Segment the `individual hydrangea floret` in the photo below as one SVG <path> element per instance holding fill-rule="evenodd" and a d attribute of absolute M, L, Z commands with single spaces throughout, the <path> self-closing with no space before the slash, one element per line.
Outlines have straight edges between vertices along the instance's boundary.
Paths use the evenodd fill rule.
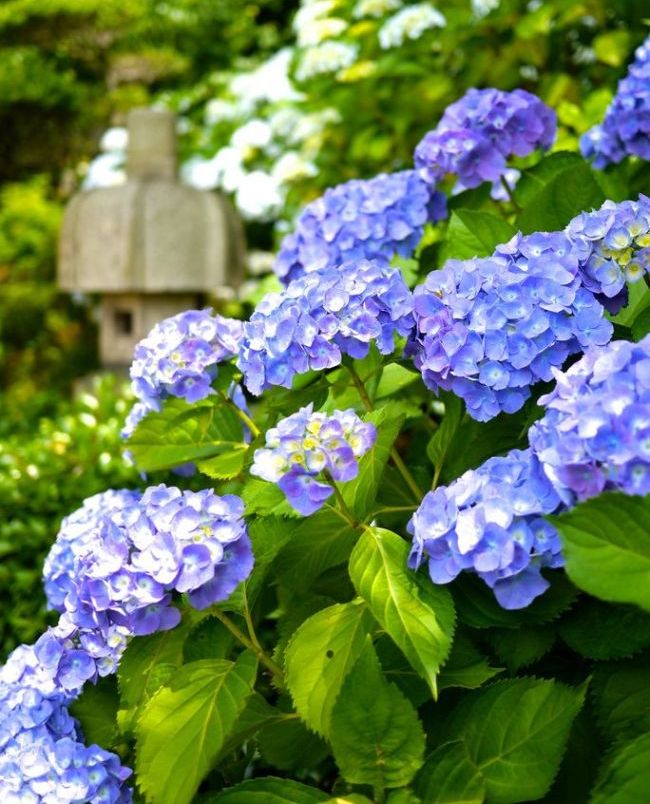
<path fill-rule="evenodd" d="M 650 38 L 635 51 L 635 58 L 626 77 L 619 83 L 616 94 L 607 110 L 603 123 L 592 128 L 583 135 L 580 145 L 583 155 L 589 159 L 593 159 L 594 166 L 600 169 L 614 163 L 618 163 L 627 156 L 632 155 L 646 160 L 650 159 Z"/>
<path fill-rule="evenodd" d="M 49 605 L 62 614 L 53 634 L 64 644 L 65 653 L 57 656 L 59 684 L 65 688 L 114 672 L 130 637 L 172 628 L 179 623 L 180 613 L 173 603 L 173 593 L 188 593 L 190 604 L 200 609 L 227 598 L 239 582 L 249 576 L 254 561 L 243 517 L 243 502 L 234 495 L 217 496 L 212 490 L 192 492 L 160 485 L 148 489 L 141 495 L 131 492 L 108 492 L 90 499 L 80 510 L 63 521 L 57 540 L 45 562 L 44 581 Z M 73 668 L 67 667 L 70 655 L 76 660 Z"/>
<path fill-rule="evenodd" d="M 311 404 L 279 422 L 266 433 L 266 447 L 256 451 L 250 473 L 279 486 L 294 509 L 306 516 L 316 512 L 334 492 L 331 482 L 344 482 L 354 479 L 358 473 L 358 461 L 374 444 L 377 434 L 373 424 L 363 422 L 353 410 L 337 411 L 330 415 L 313 411 Z"/>
<path fill-rule="evenodd" d="M 275 271 L 282 281 L 286 283 L 307 273 L 335 268 L 345 261 L 377 258 L 389 261 L 394 255 L 411 256 L 420 241 L 426 223 L 442 219 L 446 214 L 445 196 L 423 181 L 413 169 L 395 173 L 379 175 L 369 180 L 355 179 L 328 189 L 323 196 L 307 205 L 297 220 L 295 231 L 284 237 L 275 264 Z"/>
<path fill-rule="evenodd" d="M 550 585 L 541 573 L 542 569 L 562 566 L 561 544 L 557 531 L 541 517 L 561 509 L 561 500 L 544 474 L 536 457 L 528 450 L 513 450 L 507 456 L 488 459 L 478 470 L 469 470 L 447 487 L 441 487 L 427 494 L 407 526 L 414 539 L 408 565 L 415 570 L 426 560 L 431 580 L 437 584 L 448 584 L 463 571 L 477 574 L 493 591 L 500 605 L 507 609 L 519 609 L 527 606 Z"/>
<path fill-rule="evenodd" d="M 480 90 L 471 88 L 460 100 L 448 106 L 436 128 L 426 134 L 415 150 L 415 164 L 426 181 L 437 183 L 450 173 L 457 177 L 454 193 L 475 187 L 485 182 L 492 182 L 496 192 L 507 169 L 506 160 L 513 155 L 524 157 L 538 148 L 548 149 L 555 139 L 556 119 L 554 111 L 534 95 L 519 89 L 509 92 L 489 88 Z"/>
<path fill-rule="evenodd" d="M 68 713 L 68 706 L 74 696 L 60 689 L 48 667 L 47 657 L 35 647 L 21 646 L 12 653 L 0 671 L 0 800 L 5 804 L 37 804 L 41 802 L 56 802 L 62 804 L 76 804 L 81 801 L 96 804 L 129 804 L 132 800 L 132 792 L 125 784 L 132 771 L 122 766 L 119 757 L 95 745 L 86 746 L 81 737 L 78 722 Z M 51 634 L 47 632 L 46 637 L 51 640 Z"/>
<path fill-rule="evenodd" d="M 540 404 L 546 408 L 543 418 L 533 425 L 529 433 L 529 441 L 545 472 L 568 505 L 597 495 L 606 490 L 615 490 L 634 495 L 650 495 L 650 335 L 639 342 L 615 341 L 603 348 L 590 350 L 565 372 L 555 371 L 556 386 L 552 392 L 540 398 Z"/>
<path fill-rule="evenodd" d="M 137 401 L 128 418 L 122 435 L 128 438 L 147 411 L 160 410 L 161 402 L 168 397 L 182 398 L 191 403 L 204 399 L 212 392 L 211 385 L 217 374 L 219 363 L 229 360 L 237 353 L 242 331 L 242 322 L 213 314 L 211 309 L 187 311 L 163 320 L 136 346 L 130 372 L 133 390 Z"/>
<path fill-rule="evenodd" d="M 363 359 L 368 353 L 370 345 L 374 341 L 382 354 L 389 354 L 395 349 L 395 335 L 407 336 L 413 328 L 412 297 L 400 271 L 379 260 L 360 260 L 296 279 L 282 293 L 270 293 L 260 302 L 248 322 L 244 324 L 244 335 L 237 364 L 244 374 L 244 382 L 252 393 L 258 395 L 271 386 L 291 387 L 293 378 L 310 370 L 322 370 L 339 365 L 344 354 Z"/>
<path fill-rule="evenodd" d="M 650 200 L 642 195 L 637 202 L 605 203 L 601 209 L 575 217 L 563 232 L 517 235 L 508 243 L 498 247 L 491 257 L 460 261 L 451 260 L 439 271 L 432 272 L 414 292 L 414 309 L 418 332 L 408 348 L 429 389 L 448 389 L 465 400 L 470 415 L 479 420 L 488 420 L 503 411 L 513 414 L 526 402 L 536 381 L 551 381 L 553 368 L 560 368 L 568 356 L 592 346 L 609 342 L 614 329 L 603 313 L 617 311 L 627 299 L 626 280 L 636 281 L 648 271 L 650 250 Z"/>

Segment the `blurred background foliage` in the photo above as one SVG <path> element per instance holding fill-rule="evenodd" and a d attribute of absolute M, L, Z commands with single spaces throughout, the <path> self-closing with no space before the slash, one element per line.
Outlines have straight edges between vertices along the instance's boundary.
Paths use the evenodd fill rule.
<path fill-rule="evenodd" d="M 77 189 L 122 181 L 123 137 L 105 137 L 106 130 L 121 129 L 130 108 L 157 102 L 178 112 L 183 178 L 197 186 L 227 192 L 246 221 L 252 272 L 268 269 L 272 251 L 302 205 L 340 181 L 410 166 L 415 143 L 437 122 L 445 107 L 472 86 L 522 87 L 536 93 L 557 110 L 560 126 L 557 148 L 576 149 L 578 136 L 601 117 L 636 46 L 647 36 L 647 5 L 641 0 L 447 0 L 437 3 L 394 0 L 5 0 L 0 5 L 0 553 L 1 653 L 41 631 L 44 614 L 39 578 L 42 559 L 63 517 L 91 493 L 139 480 L 120 454 L 119 429 L 128 405 L 122 383 L 110 379 L 72 400 L 74 381 L 97 368 L 93 299 L 60 295 L 54 282 L 57 233 L 64 204 Z"/>

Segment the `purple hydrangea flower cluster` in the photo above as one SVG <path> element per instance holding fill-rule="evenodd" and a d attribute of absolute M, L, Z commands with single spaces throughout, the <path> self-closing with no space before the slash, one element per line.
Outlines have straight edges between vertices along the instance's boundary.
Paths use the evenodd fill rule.
<path fill-rule="evenodd" d="M 378 258 L 389 260 L 395 255 L 411 256 L 422 236 L 424 224 L 446 218 L 446 197 L 421 179 L 415 170 L 406 170 L 399 172 L 379 175 L 369 180 L 352 180 L 327 190 L 324 195 L 306 206 L 297 221 L 295 230 L 284 238 L 277 257 L 274 270 L 283 282 L 287 283 L 308 273 L 336 268 L 344 262 Z"/>
<path fill-rule="evenodd" d="M 45 563 L 44 580 L 49 606 L 62 613 L 53 635 L 59 643 L 52 645 L 51 663 L 59 685 L 66 689 L 81 685 L 84 681 L 114 672 L 130 637 L 172 628 L 180 621 L 180 612 L 172 604 L 172 592 L 188 593 L 190 604 L 200 609 L 225 599 L 252 571 L 253 557 L 243 517 L 243 502 L 234 495 L 216 496 L 212 490 L 189 492 L 161 485 L 146 490 L 141 496 L 133 492 L 110 492 L 90 498 L 82 509 L 64 520 L 56 542 Z"/>
<path fill-rule="evenodd" d="M 331 481 L 342 482 L 354 479 L 358 473 L 358 459 L 372 447 L 378 435 L 373 424 L 363 422 L 353 410 L 337 411 L 330 415 L 313 411 L 311 404 L 282 420 L 266 433 L 266 447 L 256 451 L 250 473 L 279 486 L 294 509 L 306 516 L 318 511 L 334 492 Z"/>
<path fill-rule="evenodd" d="M 454 192 L 475 187 L 487 181 L 493 183 L 493 190 L 499 195 L 501 178 L 506 174 L 508 157 L 512 155 L 523 157 L 540 148 L 547 149 L 553 144 L 556 131 L 556 116 L 554 111 L 534 95 L 519 89 L 510 92 L 488 89 L 471 89 L 458 101 L 449 106 L 435 129 L 427 133 L 415 149 L 414 164 L 425 181 L 437 183 L 450 173 L 458 177 Z"/>
<path fill-rule="evenodd" d="M 170 396 L 184 399 L 191 403 L 204 399 L 211 393 L 211 384 L 216 376 L 218 364 L 230 359 L 237 353 L 242 333 L 242 322 L 216 315 L 209 308 L 202 310 L 190 310 L 168 318 L 157 324 L 147 336 L 137 344 L 130 372 L 133 390 L 138 400 L 129 414 L 122 435 L 127 438 L 148 411 L 159 410 L 161 401 Z"/>
<path fill-rule="evenodd" d="M 321 370 L 340 365 L 343 353 L 359 359 L 365 357 L 373 341 L 381 352 L 389 355 L 395 347 L 395 335 L 407 336 L 413 329 L 412 296 L 404 281 L 400 271 L 379 260 L 360 260 L 316 273 L 308 274 L 291 282 L 282 293 L 270 293 L 263 298 L 244 327 L 244 335 L 237 364 L 244 374 L 244 382 L 252 393 L 258 395 L 271 386 L 277 385 L 290 388 L 294 377 L 310 370 Z"/>
<path fill-rule="evenodd" d="M 584 134 L 580 143 L 582 154 L 589 159 L 593 159 L 594 166 L 601 169 L 611 164 L 621 162 L 627 155 L 634 155 L 646 160 L 650 159 L 650 39 L 648 39 L 635 51 L 635 58 L 626 77 L 619 83 L 616 94 L 607 110 L 603 123 L 595 126 Z"/>
<path fill-rule="evenodd" d="M 513 413 L 522 407 L 536 382 L 552 380 L 552 368 L 560 368 L 568 356 L 591 346 L 608 343 L 614 330 L 603 312 L 616 312 L 627 299 L 626 279 L 637 280 L 648 270 L 650 249 L 650 200 L 642 195 L 637 202 L 605 203 L 599 210 L 579 215 L 561 232 L 517 235 L 508 243 L 497 247 L 492 257 L 447 262 L 443 269 L 431 273 L 414 292 L 414 309 L 418 332 L 408 348 L 428 387 L 435 391 L 442 387 L 463 398 L 472 417 L 485 422 L 502 411 Z"/>
<path fill-rule="evenodd" d="M 73 697 L 59 688 L 37 647 L 21 646 L 12 653 L 4 667 L 0 669 L 0 800 L 5 804 L 36 804 L 40 802 L 74 803 L 83 801 L 98 804 L 129 804 L 132 800 L 132 792 L 124 783 L 131 774 L 131 770 L 122 766 L 119 757 L 95 745 L 86 746 L 83 742 L 78 723 L 68 712 L 68 706 Z"/>
<path fill-rule="evenodd" d="M 568 505 L 597 495 L 606 490 L 617 490 L 627 494 L 650 495 L 650 335 L 639 342 L 615 341 L 603 348 L 590 350 L 564 373 L 555 372 L 556 384 L 554 390 L 539 400 L 546 409 L 544 417 L 530 428 L 529 441 L 550 480 Z"/>
<path fill-rule="evenodd" d="M 549 587 L 549 583 L 541 574 L 541 568 L 562 566 L 561 544 L 557 531 L 541 517 L 560 510 L 562 502 L 530 449 L 512 451 L 506 456 L 489 459 L 479 469 L 468 471 L 450 485 L 428 493 L 408 525 L 413 541 L 409 562 L 411 569 L 417 569 L 426 559 L 431 580 L 438 585 L 450 582 L 462 571 L 474 572 L 492 589 L 500 605 L 507 609 L 524 608 Z"/>

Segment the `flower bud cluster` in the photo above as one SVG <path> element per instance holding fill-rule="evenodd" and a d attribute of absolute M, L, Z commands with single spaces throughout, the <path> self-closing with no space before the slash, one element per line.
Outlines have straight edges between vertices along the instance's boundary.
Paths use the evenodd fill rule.
<path fill-rule="evenodd" d="M 67 711 L 72 697 L 57 686 L 38 644 L 33 647 L 21 646 L 14 651 L 0 670 L 0 800 L 5 804 L 71 804 L 82 801 L 97 804 L 129 804 L 132 800 L 132 792 L 124 783 L 131 774 L 131 770 L 122 766 L 119 757 L 95 745 L 85 746 L 77 721 Z M 44 637 L 51 641 L 52 637 L 49 631 Z"/>
<path fill-rule="evenodd" d="M 448 174 L 456 175 L 457 181 L 454 192 L 475 187 L 487 181 L 493 183 L 497 191 L 502 177 L 506 174 L 508 157 L 512 155 L 524 157 L 538 148 L 548 149 L 555 139 L 556 127 L 555 112 L 534 95 L 519 89 L 509 92 L 489 88 L 485 89 L 471 89 L 459 100 L 448 107 L 436 128 L 426 134 L 416 148 L 414 157 L 415 165 L 424 180 L 437 184 Z"/>
<path fill-rule="evenodd" d="M 411 569 L 417 569 L 426 559 L 431 580 L 437 584 L 448 584 L 462 571 L 474 572 L 492 589 L 500 605 L 507 609 L 524 608 L 549 587 L 549 583 L 541 574 L 541 568 L 562 566 L 561 544 L 557 531 L 541 517 L 559 510 L 563 503 L 544 473 L 535 455 L 529 450 L 514 450 L 504 457 L 491 458 L 476 470 L 469 470 L 447 487 L 441 487 L 427 494 L 408 525 L 413 541 L 409 562 Z"/>
<path fill-rule="evenodd" d="M 650 159 L 650 39 L 648 39 L 635 51 L 635 58 L 626 77 L 619 83 L 616 94 L 607 110 L 603 123 L 595 126 L 583 135 L 580 145 L 585 158 L 592 159 L 595 167 L 602 169 L 613 163 L 619 163 L 629 154 L 645 160 Z"/>
<path fill-rule="evenodd" d="M 382 354 L 390 354 L 395 347 L 395 335 L 407 336 L 413 328 L 412 297 L 400 271 L 381 261 L 358 260 L 302 277 L 291 282 L 283 292 L 266 294 L 244 326 L 244 335 L 237 364 L 242 371 L 247 388 L 256 395 L 275 385 L 290 388 L 294 377 L 310 370 L 322 370 L 339 365 L 344 354 L 357 358 L 365 357 L 373 341 Z"/>
<path fill-rule="evenodd" d="M 242 322 L 213 314 L 211 309 L 190 310 L 168 318 L 157 324 L 145 338 L 137 344 L 130 372 L 133 390 L 138 400 L 130 413 L 122 435 L 127 438 L 148 411 L 160 410 L 160 402 L 169 397 L 183 398 L 191 403 L 204 399 L 211 393 L 211 384 L 216 376 L 218 364 L 231 358 L 237 353 L 242 331 Z"/>
<path fill-rule="evenodd" d="M 358 459 L 371 449 L 376 439 L 377 433 L 373 424 L 363 422 L 352 409 L 344 411 L 334 411 L 331 415 L 314 412 L 311 404 L 281 421 L 266 433 L 266 447 L 256 451 L 251 469 L 252 474 L 278 485 L 294 509 L 306 516 L 316 512 L 334 492 L 331 481 L 342 482 L 354 479 L 358 473 Z"/>
<path fill-rule="evenodd" d="M 546 408 L 543 418 L 532 426 L 529 433 L 529 441 L 550 480 L 568 505 L 597 495 L 606 490 L 615 490 L 634 495 L 650 495 L 650 335 L 639 342 L 615 341 L 603 348 L 590 350 L 565 372 L 555 371 L 556 385 L 552 392 L 540 398 L 540 404 Z"/>
<path fill-rule="evenodd" d="M 308 204 L 299 217 L 294 231 L 283 239 L 275 264 L 275 271 L 282 281 L 287 283 L 308 273 L 336 268 L 346 261 L 370 259 L 390 260 L 394 255 L 411 256 L 422 237 L 425 223 L 440 220 L 446 216 L 446 203 L 444 194 L 435 191 L 411 169 L 395 173 L 379 175 L 369 180 L 355 179 L 328 189 L 323 196 Z"/>

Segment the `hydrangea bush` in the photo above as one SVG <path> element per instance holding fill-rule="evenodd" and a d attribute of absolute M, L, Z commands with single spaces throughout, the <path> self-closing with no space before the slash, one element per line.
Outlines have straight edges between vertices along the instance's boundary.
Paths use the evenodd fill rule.
<path fill-rule="evenodd" d="M 15 649 L 0 672 L 0 790 L 7 801 L 188 803 L 270 801 L 415 804 L 419 802 L 642 801 L 648 788 L 650 723 L 646 703 L 650 646 L 650 295 L 649 289 L 650 200 L 633 192 L 622 173 L 601 172 L 576 153 L 553 151 L 554 114 L 528 93 L 481 90 L 460 99 L 423 141 L 408 172 L 341 184 L 306 208 L 275 263 L 282 288 L 265 296 L 242 324 L 206 311 L 189 311 L 159 324 L 137 348 L 131 373 L 137 402 L 124 435 L 144 488 L 116 489 L 90 498 L 64 521 L 43 569 L 54 624 L 31 645 Z M 192 464 L 192 487 L 161 482 L 158 473 Z M 359 14 L 373 14 L 373 3 L 359 3 Z M 504 171 L 519 173 L 515 188 Z"/>

